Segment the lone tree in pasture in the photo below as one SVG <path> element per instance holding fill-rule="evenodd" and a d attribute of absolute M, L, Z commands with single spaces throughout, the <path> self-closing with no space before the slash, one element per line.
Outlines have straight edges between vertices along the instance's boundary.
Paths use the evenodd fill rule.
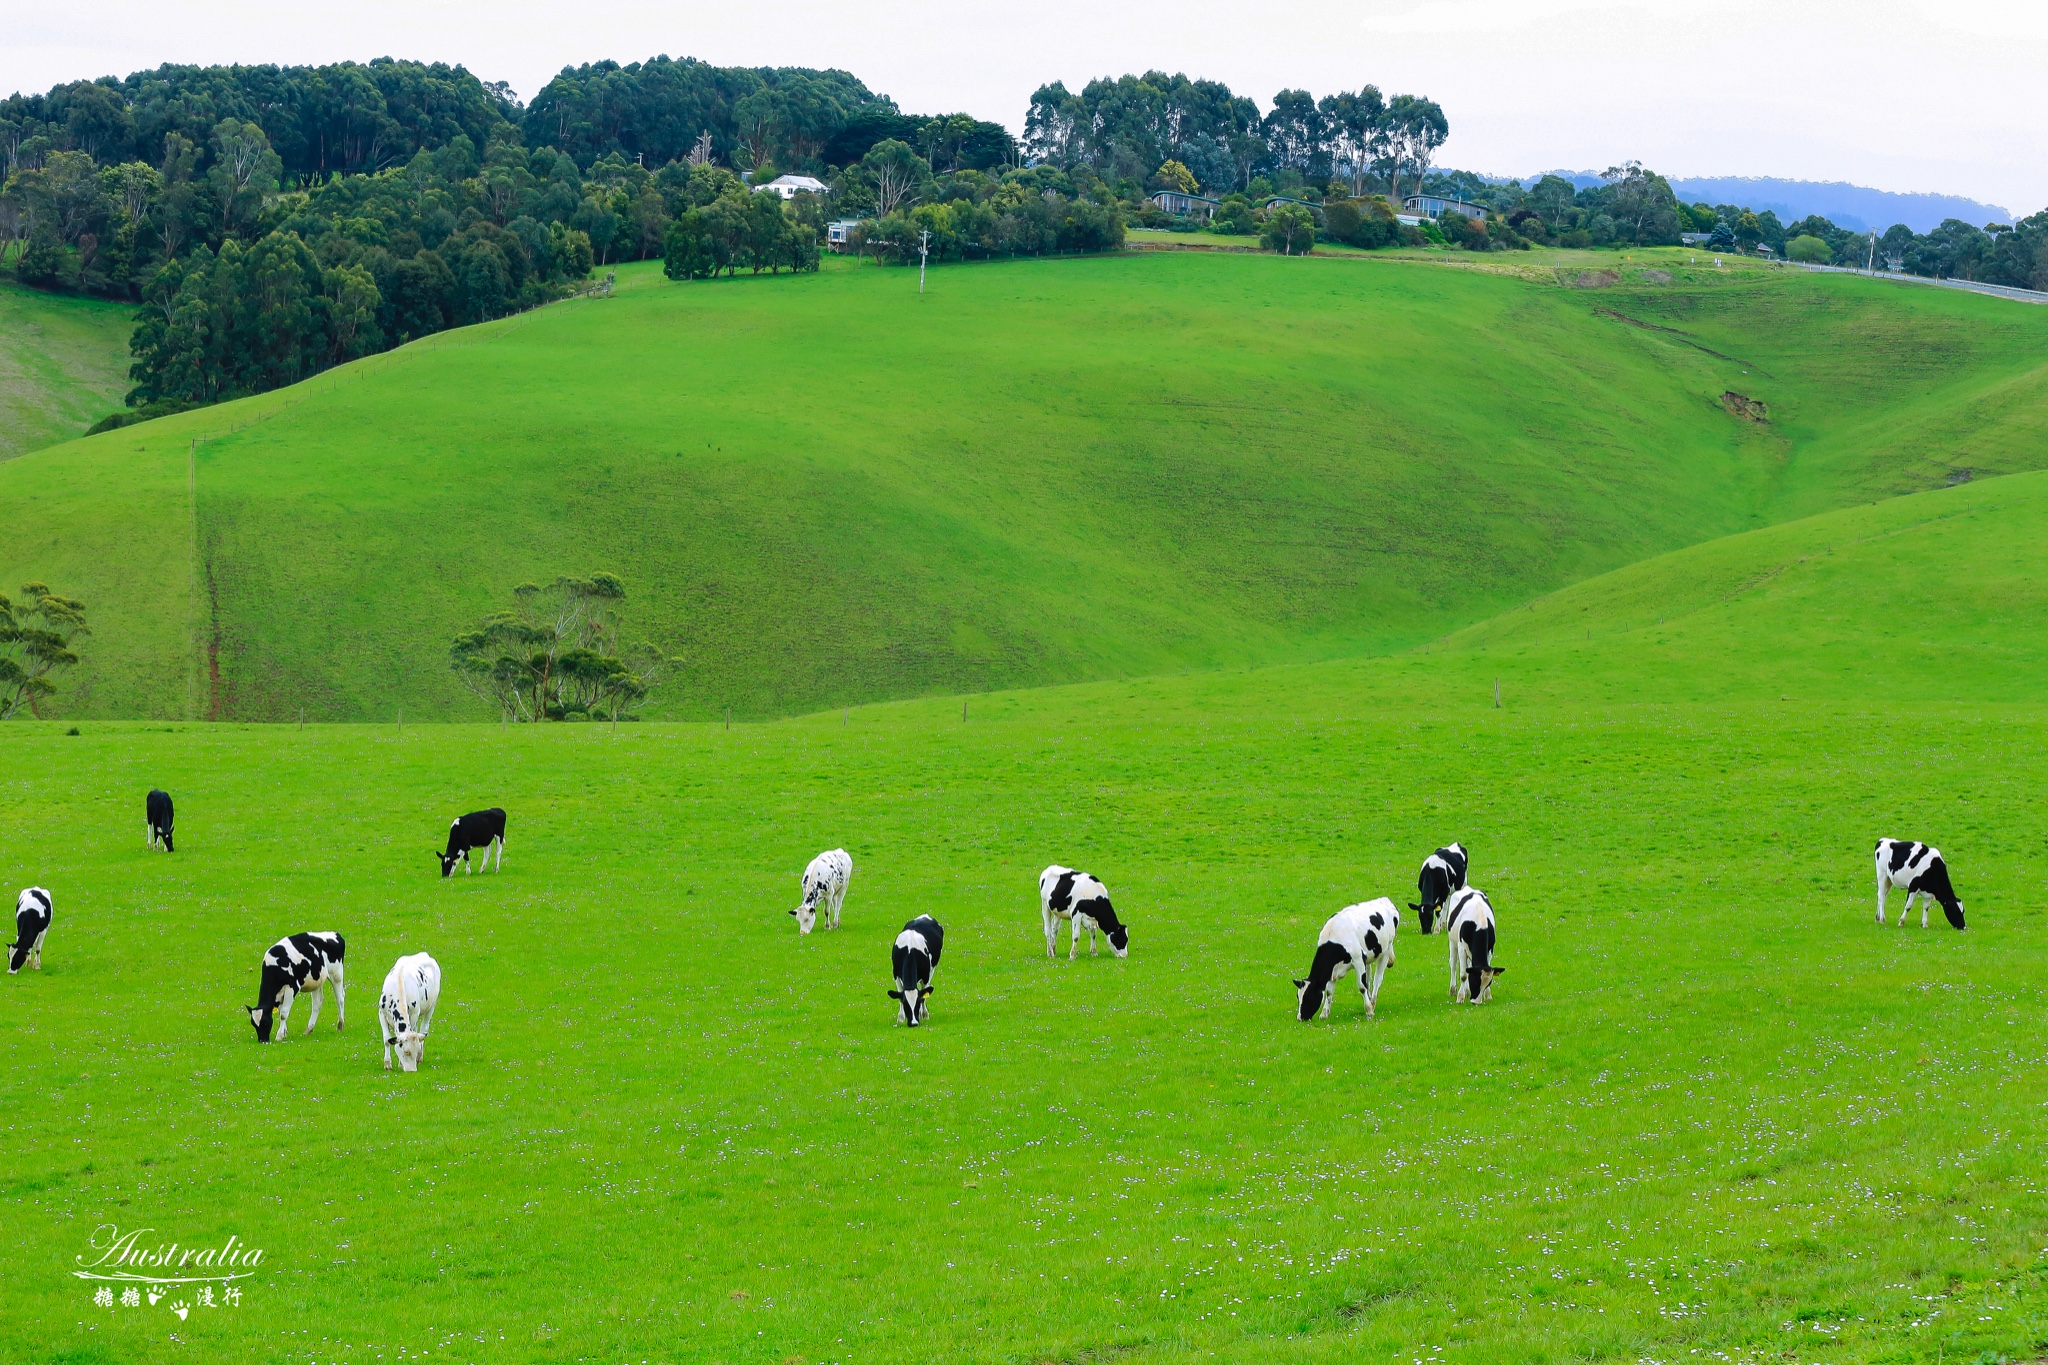
<path fill-rule="evenodd" d="M 1290 255 L 1312 253 L 1315 231 L 1314 218 L 1308 209 L 1299 205 L 1277 205 L 1269 215 L 1262 237 L 1262 244 L 1269 250 Z"/>
<path fill-rule="evenodd" d="M 25 600 L 18 604 L 0 593 L 0 720 L 12 718 L 25 708 L 38 717 L 40 702 L 57 691 L 51 676 L 80 662 L 71 644 L 89 632 L 83 602 L 52 593 L 44 583 L 30 582 L 20 588 Z"/>
<path fill-rule="evenodd" d="M 501 719 L 511 722 L 625 718 L 679 663 L 648 642 L 621 649 L 617 606 L 627 594 L 618 576 L 601 572 L 586 578 L 559 577 L 545 587 L 528 582 L 514 589 L 514 607 L 485 616 L 474 629 L 457 637 L 451 647 L 451 665 L 465 686 L 498 709 Z"/>

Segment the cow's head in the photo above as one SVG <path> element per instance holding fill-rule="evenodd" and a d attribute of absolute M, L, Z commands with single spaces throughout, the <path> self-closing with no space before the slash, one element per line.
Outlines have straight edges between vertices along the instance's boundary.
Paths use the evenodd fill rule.
<path fill-rule="evenodd" d="M 1956 930 L 1961 931 L 1965 929 L 1964 904 L 1958 899 L 1944 904 L 1944 911 L 1948 921 Z"/>
<path fill-rule="evenodd" d="M 380 1014 L 383 1025 L 386 1047 L 395 1050 L 401 1071 L 412 1072 L 417 1070 L 423 1053 L 424 1037 L 411 1029 L 400 1003 L 388 996 L 380 997 Z"/>
<path fill-rule="evenodd" d="M 244 1007 L 259 1042 L 268 1043 L 271 1039 L 274 1016 L 274 1010 L 268 1006 Z"/>
<path fill-rule="evenodd" d="M 910 1027 L 915 1027 L 926 1020 L 928 1009 L 928 1002 L 936 986 L 928 980 L 922 984 L 888 991 L 888 996 L 898 1002 L 899 1021 Z"/>
<path fill-rule="evenodd" d="M 1489 966 L 1484 968 L 1476 967 L 1470 968 L 1467 986 L 1469 1003 L 1479 1003 L 1489 1001 L 1492 982 L 1505 972 L 1506 968 Z"/>
<path fill-rule="evenodd" d="M 1128 926 L 1119 925 L 1108 931 L 1106 936 L 1116 957 L 1121 958 L 1127 957 L 1129 940 Z"/>
<path fill-rule="evenodd" d="M 1294 983 L 1297 988 L 1298 1000 L 1298 1019 L 1303 1022 L 1311 1021 L 1320 1013 L 1329 988 L 1329 983 L 1318 985 L 1311 980 L 1296 979 Z"/>
<path fill-rule="evenodd" d="M 164 826 L 160 831 L 164 852 L 174 852 L 173 837 L 173 830 L 168 826 Z"/>
<path fill-rule="evenodd" d="M 796 918 L 802 935 L 808 935 L 813 929 L 817 916 L 818 906 L 822 896 L 822 884 L 812 882 L 806 879 L 802 903 L 787 913 Z"/>
<path fill-rule="evenodd" d="M 451 876 L 453 867 L 463 860 L 465 853 L 450 854 L 437 851 L 432 855 L 440 862 L 441 874 L 445 879 Z"/>
<path fill-rule="evenodd" d="M 1430 935 L 1435 920 L 1442 908 L 1441 901 L 1420 904 L 1412 902 L 1408 903 L 1409 909 L 1417 914 L 1419 930 L 1424 935 Z"/>

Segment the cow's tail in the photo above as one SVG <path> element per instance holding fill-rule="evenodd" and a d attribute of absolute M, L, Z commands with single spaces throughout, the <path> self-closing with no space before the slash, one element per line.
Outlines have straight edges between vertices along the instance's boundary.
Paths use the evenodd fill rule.
<path fill-rule="evenodd" d="M 1468 998 L 1476 1003 L 1481 997 L 1485 983 L 1495 939 L 1494 925 L 1475 926 L 1468 924 L 1465 928 L 1465 936 L 1469 954 L 1468 979 Z"/>

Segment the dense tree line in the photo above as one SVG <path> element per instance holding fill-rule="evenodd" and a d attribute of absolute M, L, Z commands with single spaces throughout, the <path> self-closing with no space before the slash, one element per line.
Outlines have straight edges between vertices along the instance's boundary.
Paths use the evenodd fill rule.
<path fill-rule="evenodd" d="M 612 153 L 654 167 L 677 161 L 719 162 L 767 180 L 775 170 L 819 174 L 857 162 L 876 143 L 893 138 L 910 144 L 936 165 L 985 169 L 1015 157 L 1015 145 L 1004 128 L 960 114 L 928 118 L 901 114 L 892 100 L 874 93 L 848 72 L 799 68 L 720 68 L 692 59 L 673 60 L 665 56 L 627 66 L 607 61 L 562 70 L 519 116 L 527 145 L 566 150 L 583 166 Z"/>
<path fill-rule="evenodd" d="M 873 205 L 876 187 L 860 165 L 878 142 L 913 147 L 920 164 L 957 171 L 1015 163 L 1016 145 L 1000 127 L 963 116 L 910 117 L 844 72 L 716 67 L 664 58 L 628 67 L 609 62 L 564 70 L 528 108 L 460 67 L 389 61 L 316 67 L 167 67 L 0 100 L 0 263 L 28 283 L 138 301 L 131 400 L 146 416 L 288 384 L 329 366 L 449 327 L 501 316 L 570 293 L 595 265 L 664 255 L 677 224 L 718 228 L 704 240 L 720 268 L 816 269 L 821 204 L 784 214 L 778 197 L 745 195 L 736 169 L 760 184 L 781 169 L 834 177 L 846 165 L 852 212 Z"/>
<path fill-rule="evenodd" d="M 1202 193 L 1212 197 L 1250 189 L 1262 177 L 1277 194 L 1342 179 L 1355 197 L 1373 189 L 1398 201 L 1404 184 L 1420 184 L 1449 131 L 1448 120 L 1436 102 L 1413 94 L 1385 98 L 1375 85 L 1315 98 L 1308 90 L 1281 90 L 1263 115 L 1254 100 L 1232 93 L 1226 84 L 1155 72 L 1092 81 L 1076 96 L 1058 81 L 1036 90 L 1026 116 L 1023 151 L 1033 161 L 1066 169 L 1085 164 L 1109 180 L 1145 180 L 1169 160 L 1187 169 Z"/>

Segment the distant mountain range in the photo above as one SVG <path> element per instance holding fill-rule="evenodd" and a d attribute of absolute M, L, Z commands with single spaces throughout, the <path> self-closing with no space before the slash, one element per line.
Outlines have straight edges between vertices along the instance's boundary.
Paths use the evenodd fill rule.
<path fill-rule="evenodd" d="M 1901 222 L 1916 232 L 1925 233 L 1951 217 L 1980 226 L 1995 222 L 2012 223 L 2014 216 L 2009 209 L 1958 196 L 1924 193 L 1896 193 L 1841 182 L 1819 182 L 1762 177 L 1668 177 L 1674 192 L 1687 203 L 1737 204 L 1757 212 L 1773 210 L 1786 224 L 1816 213 L 1851 231 L 1884 229 Z M 1593 171 L 1549 171 L 1583 188 L 1603 183 L 1602 177 Z M 1533 185 L 1541 176 L 1520 177 L 1523 185 Z"/>

